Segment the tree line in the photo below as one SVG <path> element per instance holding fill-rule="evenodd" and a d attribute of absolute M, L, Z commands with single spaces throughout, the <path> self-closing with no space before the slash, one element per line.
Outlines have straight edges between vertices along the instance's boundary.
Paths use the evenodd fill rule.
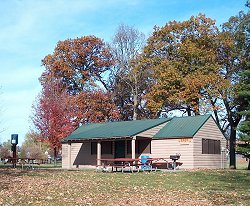
<path fill-rule="evenodd" d="M 230 161 L 230 168 L 236 168 L 236 158 L 235 160 L 237 129 L 241 120 L 249 120 L 249 96 L 247 96 L 249 81 L 249 20 L 250 16 L 249 9 L 246 13 L 242 11 L 232 17 L 219 28 L 215 25 L 215 21 L 202 14 L 191 16 L 187 21 L 170 21 L 161 27 L 155 26 L 152 35 L 146 39 L 145 35 L 133 27 L 126 25 L 120 25 L 113 37 L 112 42 L 106 43 L 101 39 L 95 36 L 85 36 L 73 39 L 68 39 L 58 42 L 53 53 L 43 58 L 42 63 L 45 69 L 39 80 L 42 86 L 42 90 L 33 106 L 32 120 L 35 127 L 33 132 L 38 139 L 48 142 L 54 150 L 55 157 L 60 148 L 61 140 L 81 125 L 90 123 L 127 120 L 134 120 L 148 118 L 158 118 L 161 114 L 168 115 L 172 111 L 180 111 L 185 115 L 196 115 L 208 113 L 212 113 L 217 123 L 224 134 L 229 137 Z M 243 148 L 249 140 L 249 132 L 248 139 L 243 139 Z M 244 152 L 244 154 L 249 154 L 249 144 Z M 246 129 L 242 126 L 241 131 L 246 134 Z"/>

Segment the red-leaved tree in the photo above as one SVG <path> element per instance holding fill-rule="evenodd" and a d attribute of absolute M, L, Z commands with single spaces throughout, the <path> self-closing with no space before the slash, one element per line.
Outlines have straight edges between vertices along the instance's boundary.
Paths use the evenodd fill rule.
<path fill-rule="evenodd" d="M 74 123 L 74 110 L 71 103 L 71 99 L 61 84 L 57 82 L 47 82 L 47 84 L 44 84 L 41 94 L 38 97 L 36 102 L 33 106 L 33 113 L 32 120 L 38 134 L 38 138 L 42 141 L 47 142 L 54 151 L 54 156 L 56 159 L 58 151 L 61 147 L 61 140 L 70 134 L 76 127 Z"/>

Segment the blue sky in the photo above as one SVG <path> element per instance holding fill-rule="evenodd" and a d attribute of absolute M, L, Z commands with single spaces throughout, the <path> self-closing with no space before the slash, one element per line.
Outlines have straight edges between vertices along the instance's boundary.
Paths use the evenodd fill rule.
<path fill-rule="evenodd" d="M 58 41 L 88 35 L 94 35 L 103 39 L 108 42 L 114 34 L 119 24 L 123 23 L 134 27 L 143 32 L 148 36 L 152 32 L 155 25 L 162 26 L 167 22 L 171 20 L 175 20 L 179 21 L 186 20 L 192 15 L 205 12 L 206 16 L 216 20 L 218 26 L 227 20 L 230 16 L 235 15 L 241 10 L 246 10 L 245 4 L 246 0 L 156 0 L 48 0 L 1 0 L 0 3 L 0 101 L 0 131 L 5 130 L 0 133 L 0 142 L 7 141 L 13 133 L 19 134 L 19 141 L 22 142 L 31 125 L 29 117 L 31 114 L 31 106 L 35 99 L 41 89 L 38 79 L 44 69 L 41 65 L 41 61 L 47 54 L 52 53 Z"/>

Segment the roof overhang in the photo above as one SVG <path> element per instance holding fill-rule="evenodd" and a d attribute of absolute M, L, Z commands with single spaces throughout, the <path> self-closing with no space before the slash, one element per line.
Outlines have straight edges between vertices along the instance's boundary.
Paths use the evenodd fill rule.
<path fill-rule="evenodd" d="M 122 137 L 111 137 L 99 138 L 101 137 L 97 138 L 99 137 L 95 138 L 87 138 L 71 139 L 65 140 L 61 143 L 72 143 L 70 142 L 79 143 L 93 141 L 103 141 L 118 140 L 132 139 L 134 137 L 128 136 L 124 136 Z"/>

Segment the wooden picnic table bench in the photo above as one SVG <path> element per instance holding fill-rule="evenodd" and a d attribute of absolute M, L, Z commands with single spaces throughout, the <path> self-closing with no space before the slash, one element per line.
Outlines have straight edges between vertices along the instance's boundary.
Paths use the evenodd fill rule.
<path fill-rule="evenodd" d="M 34 169 L 33 165 L 40 165 L 41 163 L 40 164 L 40 159 L 30 158 L 7 158 L 7 162 L 3 163 L 6 164 L 8 163 L 21 165 L 21 166 L 23 170 L 24 165 L 26 165 L 29 167 L 27 168 Z"/>
<path fill-rule="evenodd" d="M 170 169 L 172 164 L 167 158 L 162 158 L 156 157 L 158 158 L 117 158 L 103 159 L 99 159 L 101 163 L 101 165 L 97 165 L 97 167 L 101 169 L 103 171 L 108 171 L 109 166 L 110 167 L 112 172 L 114 171 L 118 171 L 118 168 L 121 168 L 121 171 L 124 172 L 126 168 L 130 170 L 129 171 L 133 172 L 135 171 L 139 172 L 140 170 L 145 171 L 155 171 L 159 168 L 161 168 L 164 164 L 166 169 Z"/>
<path fill-rule="evenodd" d="M 138 161 L 138 159 L 126 158 L 116 158 L 112 159 L 100 159 L 101 163 L 101 168 L 102 166 L 103 171 L 107 171 L 107 167 L 111 167 L 113 173 L 114 169 L 115 171 L 119 171 L 116 169 L 121 168 L 122 173 L 127 168 L 132 172 L 133 172 L 133 168 L 131 168 L 135 165 L 134 164 L 133 162 Z M 100 168 L 100 165 L 99 166 Z"/>

